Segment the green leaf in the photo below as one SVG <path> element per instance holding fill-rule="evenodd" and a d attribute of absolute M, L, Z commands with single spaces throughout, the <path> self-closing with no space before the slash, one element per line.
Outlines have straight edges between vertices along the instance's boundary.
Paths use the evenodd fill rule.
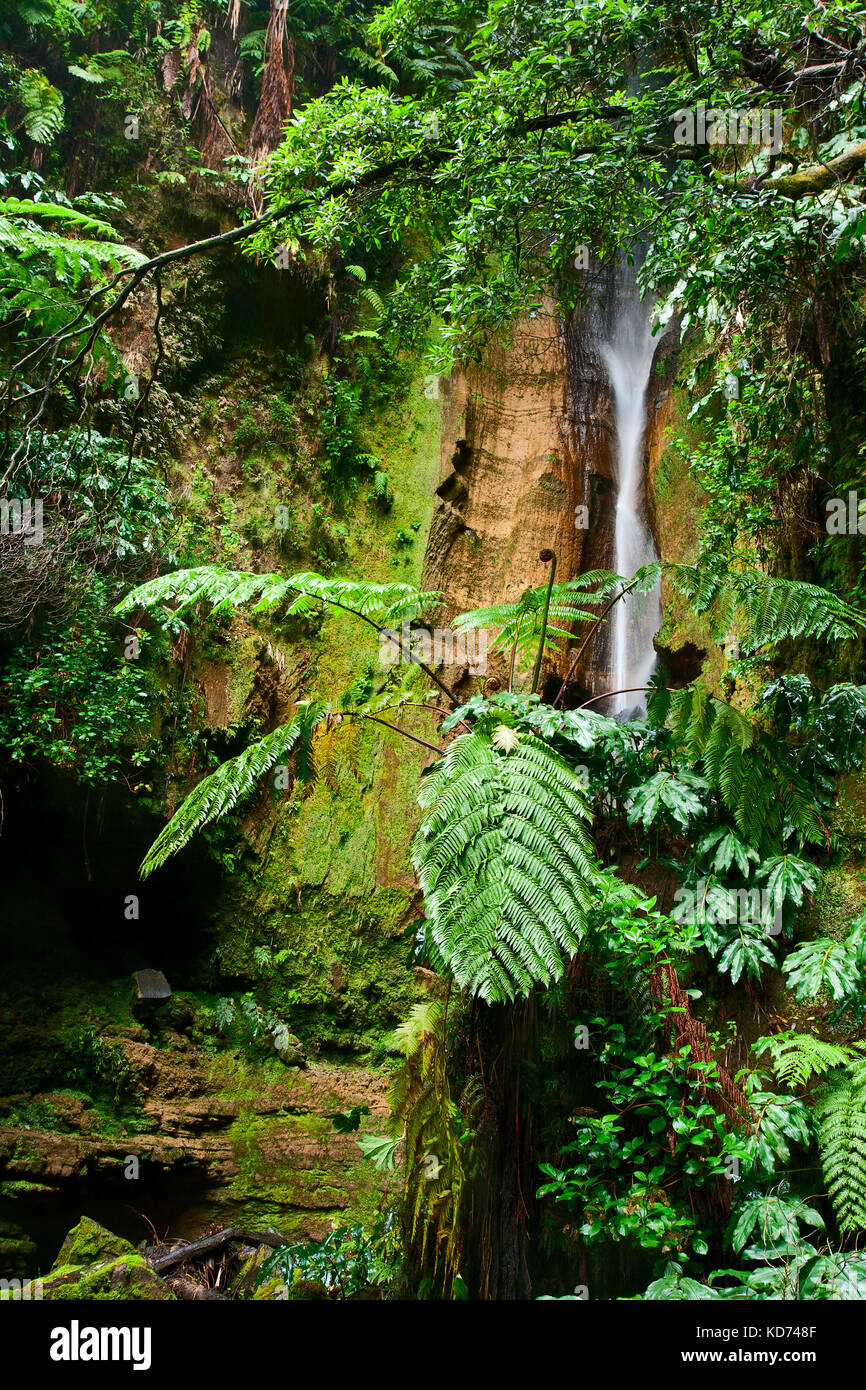
<path fill-rule="evenodd" d="M 560 978 L 583 933 L 593 885 L 600 880 L 584 823 L 590 817 L 583 785 L 570 766 L 535 735 L 522 731 L 517 746 L 502 753 L 483 734 L 460 735 L 424 780 L 419 800 L 426 813 L 413 847 L 413 858 L 425 898 L 425 909 L 435 944 L 460 985 L 492 1003 L 527 994 L 536 983 L 548 984 Z"/>

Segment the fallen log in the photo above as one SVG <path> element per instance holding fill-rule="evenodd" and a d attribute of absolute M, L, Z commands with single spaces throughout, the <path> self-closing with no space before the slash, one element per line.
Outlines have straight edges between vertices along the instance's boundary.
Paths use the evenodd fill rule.
<path fill-rule="evenodd" d="M 209 1254 L 232 1241 L 241 1241 L 251 1245 L 264 1244 L 276 1248 L 286 1243 L 286 1239 L 273 1229 L 263 1232 L 252 1232 L 236 1227 L 230 1227 L 206 1236 L 150 1261 L 151 1267 L 157 1274 L 187 1260 Z"/>

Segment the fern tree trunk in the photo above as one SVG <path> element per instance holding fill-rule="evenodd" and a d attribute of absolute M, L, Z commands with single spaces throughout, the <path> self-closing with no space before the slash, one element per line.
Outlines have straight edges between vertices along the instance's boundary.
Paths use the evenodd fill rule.
<path fill-rule="evenodd" d="M 537 1227 L 536 1189 L 538 1185 L 535 1114 L 532 1099 L 525 1084 L 527 1064 L 531 1067 L 537 1044 L 537 1015 L 534 997 L 517 1006 L 479 1006 L 469 1048 L 482 1072 L 486 1100 L 478 1124 L 464 1207 L 462 1272 L 472 1298 L 486 1300 L 524 1300 L 533 1298 L 530 1251 Z"/>

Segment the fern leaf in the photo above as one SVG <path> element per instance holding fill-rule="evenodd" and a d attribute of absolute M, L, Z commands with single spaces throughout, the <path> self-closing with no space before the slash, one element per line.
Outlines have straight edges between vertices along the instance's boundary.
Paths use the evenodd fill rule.
<path fill-rule="evenodd" d="M 714 635 L 720 640 L 732 630 L 737 630 L 741 646 L 746 652 L 794 638 L 809 637 L 833 641 L 854 639 L 866 625 L 866 617 L 856 608 L 823 588 L 803 582 L 769 576 L 758 570 L 747 570 L 716 576 L 693 566 L 666 564 L 663 571 L 697 614 L 707 614 L 711 617 Z"/>
<path fill-rule="evenodd" d="M 424 610 L 441 602 L 440 592 L 421 591 L 409 584 L 397 583 L 377 584 L 324 577 L 313 572 L 304 572 L 288 577 L 227 570 L 214 566 L 200 566 L 156 578 L 134 589 L 114 610 L 120 615 L 139 607 L 147 609 L 173 600 L 180 612 L 200 602 L 206 602 L 213 612 L 222 612 L 255 601 L 254 611 L 262 611 L 285 603 L 289 614 L 307 617 L 317 614 L 319 603 L 333 604 L 384 626 L 411 620 Z"/>
<path fill-rule="evenodd" d="M 769 1053 L 776 1079 L 787 1086 L 799 1085 L 804 1087 L 813 1076 L 819 1076 L 838 1066 L 848 1064 L 856 1054 L 853 1048 L 839 1045 L 822 1040 L 810 1034 L 799 1034 L 789 1030 L 781 1034 L 757 1039 L 754 1045 L 755 1054 Z"/>
<path fill-rule="evenodd" d="M 819 1147 L 824 1174 L 840 1227 L 843 1232 L 866 1229 L 866 1060 L 857 1060 L 838 1077 L 831 1078 L 826 1084 L 814 1107 L 814 1113 L 819 1125 Z"/>
<path fill-rule="evenodd" d="M 62 93 L 54 87 L 43 73 L 35 69 L 27 69 L 19 75 L 18 94 L 24 109 L 23 123 L 26 134 L 34 143 L 43 144 L 50 143 L 62 128 L 64 120 L 64 99 Z"/>
<path fill-rule="evenodd" d="M 577 950 L 597 873 L 584 823 L 590 817 L 584 788 L 570 766 L 534 734 L 522 733 L 518 745 L 502 753 L 482 734 L 460 735 L 424 780 L 418 802 L 427 810 L 414 844 L 413 858 L 425 898 L 425 906 L 434 943 L 459 983 L 487 1001 L 501 1001 L 527 994 L 536 983 L 549 984 L 562 976 L 567 959 Z"/>
<path fill-rule="evenodd" d="M 236 757 L 225 762 L 214 772 L 200 782 L 182 803 L 149 850 L 141 866 L 141 877 L 145 878 L 185 845 L 201 827 L 224 816 L 255 787 L 260 777 L 281 758 L 285 758 L 298 748 L 301 739 L 308 738 L 315 718 L 322 713 L 321 707 L 316 707 L 315 714 L 310 710 L 251 745 Z"/>

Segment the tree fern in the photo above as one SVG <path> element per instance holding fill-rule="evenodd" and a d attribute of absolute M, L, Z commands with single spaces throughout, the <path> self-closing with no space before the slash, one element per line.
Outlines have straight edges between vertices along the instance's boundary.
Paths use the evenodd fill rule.
<path fill-rule="evenodd" d="M 719 576 L 695 566 L 665 564 L 664 573 L 676 589 L 685 597 L 693 611 L 710 617 L 714 636 L 719 640 L 736 631 L 741 646 L 746 652 L 797 637 L 811 637 L 834 641 L 854 639 L 866 624 L 866 620 L 860 611 L 827 590 L 804 582 L 769 576 L 758 570 L 746 570 Z"/>
<path fill-rule="evenodd" d="M 501 648 L 510 650 L 516 640 L 519 667 L 530 664 L 536 654 L 548 585 L 526 589 L 517 602 L 504 602 L 469 611 L 459 615 L 452 623 L 455 632 L 462 633 L 491 627 L 500 629 L 494 640 L 488 644 L 488 649 Z M 598 614 L 592 610 L 620 583 L 619 577 L 608 571 L 590 571 L 571 581 L 553 585 L 545 635 L 545 648 L 559 651 L 556 639 L 567 639 L 572 635 L 571 630 L 555 624 L 594 621 Z"/>
<path fill-rule="evenodd" d="M 214 772 L 200 782 L 183 802 L 150 848 L 141 866 L 141 876 L 145 878 L 185 845 L 201 827 L 224 816 L 255 787 L 261 776 L 272 768 L 277 761 L 306 749 L 308 758 L 311 734 L 323 711 L 321 706 L 310 706 L 303 714 L 252 744 L 239 755 L 226 761 Z M 308 779 L 313 775 L 312 763 L 308 761 L 302 768 Z"/>
<path fill-rule="evenodd" d="M 841 1075 L 832 1077 L 825 1085 L 815 1105 L 814 1112 L 818 1125 L 818 1141 L 824 1174 L 841 1231 L 857 1231 L 866 1228 L 866 1060 L 856 1060 Z"/>
<path fill-rule="evenodd" d="M 25 132 L 34 143 L 43 144 L 50 143 L 64 126 L 64 99 L 62 94 L 40 70 L 30 68 L 21 73 L 18 84 L 18 97 L 24 109 L 23 124 Z"/>
<path fill-rule="evenodd" d="M 769 1054 L 776 1079 L 783 1084 L 805 1086 L 813 1076 L 820 1076 L 832 1068 L 849 1063 L 856 1054 L 852 1048 L 825 1041 L 810 1034 L 803 1034 L 789 1030 L 774 1036 L 761 1037 L 755 1041 L 754 1048 L 756 1055 Z"/>
<path fill-rule="evenodd" d="M 397 582 L 382 584 L 328 578 L 312 572 L 304 572 L 286 577 L 273 573 L 260 574 L 228 570 L 215 566 L 200 566 L 153 579 L 131 591 L 115 610 L 120 615 L 139 607 L 147 609 L 172 602 L 182 611 L 204 601 L 213 612 L 225 612 L 251 602 L 255 612 L 285 604 L 288 615 L 311 617 L 318 612 L 320 603 L 332 604 L 368 619 L 380 627 L 414 619 L 420 612 L 441 602 L 441 594 L 434 591 L 421 591 L 411 585 Z"/>
<path fill-rule="evenodd" d="M 700 764 L 707 782 L 732 814 L 741 837 L 751 845 L 781 840 L 788 821 L 803 841 L 819 842 L 826 839 L 826 831 L 817 810 L 813 794 L 783 743 L 763 732 L 740 711 L 707 694 L 699 682 L 680 691 L 659 690 L 650 698 L 649 715 L 652 724 L 668 723 L 683 759 L 691 766 Z"/>
<path fill-rule="evenodd" d="M 58 306 L 67 302 L 67 291 L 76 289 L 87 279 L 100 280 L 106 271 L 136 267 L 145 259 L 142 253 L 117 241 L 114 229 L 106 222 L 77 209 L 51 202 L 10 197 L 0 200 L 0 284 L 7 302 L 2 309 L 4 316 L 10 309 L 37 314 L 53 301 Z M 61 232 L 72 231 L 74 236 L 63 235 L 51 226 L 41 226 L 44 221 L 61 224 Z M 53 280 L 43 279 L 42 270 L 53 272 Z"/>
<path fill-rule="evenodd" d="M 424 779 L 418 801 L 427 810 L 412 851 L 433 939 L 459 984 L 488 1001 L 501 1001 L 527 994 L 536 983 L 549 984 L 562 976 L 567 959 L 579 948 L 591 892 L 598 876 L 584 822 L 590 817 L 581 780 L 564 760 L 536 736 L 522 731 L 512 751 L 499 751 L 488 737 L 475 733 L 458 737 Z"/>

